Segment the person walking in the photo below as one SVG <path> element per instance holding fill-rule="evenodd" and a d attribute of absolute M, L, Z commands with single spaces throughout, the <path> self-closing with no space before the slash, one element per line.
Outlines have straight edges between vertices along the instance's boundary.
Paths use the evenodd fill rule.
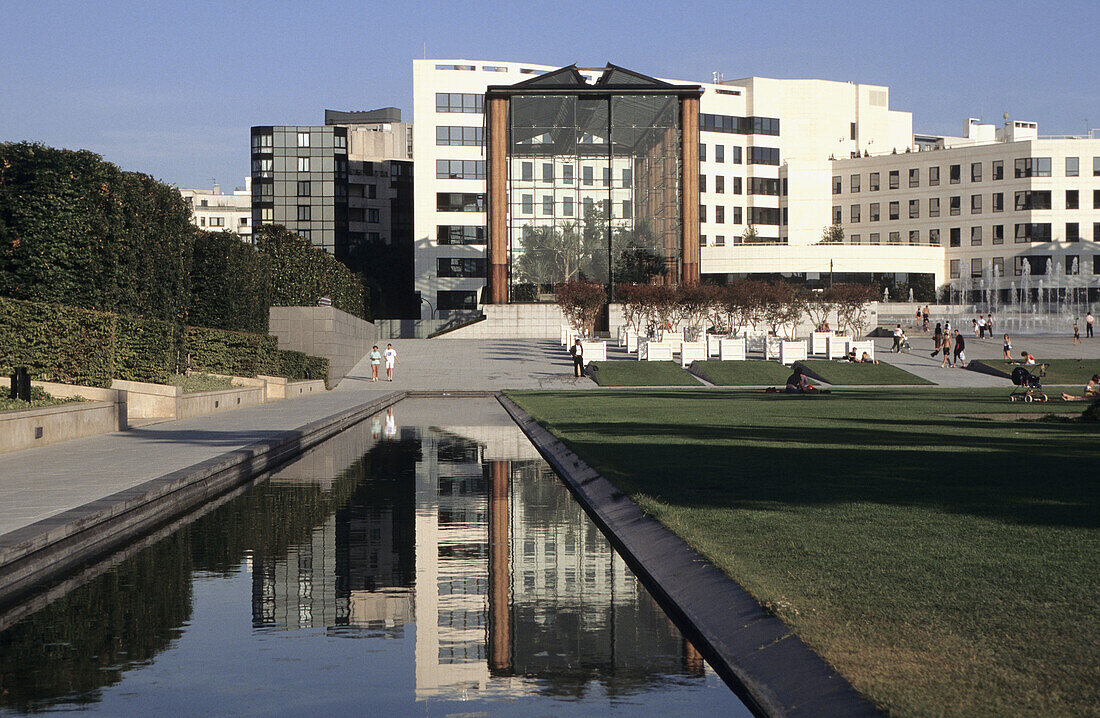
<path fill-rule="evenodd" d="M 1095 320 L 1090 310 L 1086 315 L 1085 323 L 1086 325 L 1086 338 L 1093 338 L 1093 327 Z"/>
<path fill-rule="evenodd" d="M 927 333 L 929 329 L 930 323 L 930 310 L 928 305 L 925 305 L 922 312 L 923 326 L 923 330 Z"/>
<path fill-rule="evenodd" d="M 962 335 L 956 329 L 955 334 L 955 339 L 953 353 L 954 353 L 953 368 L 965 368 L 966 363 L 965 352 L 965 341 Z"/>
<path fill-rule="evenodd" d="M 385 361 L 387 377 L 387 381 L 393 382 L 393 373 L 395 364 L 399 364 L 396 351 L 391 344 L 387 344 L 387 349 L 383 354 Z"/>
<path fill-rule="evenodd" d="M 934 350 L 930 356 L 934 358 L 940 351 L 942 346 L 943 337 L 942 324 L 937 322 L 934 332 Z"/>
<path fill-rule="evenodd" d="M 583 348 L 581 340 L 578 338 L 575 343 L 569 350 L 573 360 L 574 376 L 578 378 L 583 376 Z"/>
<path fill-rule="evenodd" d="M 979 337 L 979 327 L 977 319 L 972 319 L 972 328 L 974 337 L 977 338 Z"/>
<path fill-rule="evenodd" d="M 993 314 L 991 313 L 986 316 L 986 327 L 988 335 L 991 339 L 994 335 L 994 325 Z"/>
<path fill-rule="evenodd" d="M 943 336 L 941 348 L 943 356 L 943 359 L 941 363 L 941 369 L 949 366 L 953 366 L 951 362 L 951 348 L 952 338 L 949 333 L 945 332 Z M 956 335 L 958 334 L 956 330 Z"/>
<path fill-rule="evenodd" d="M 1073 345 L 1075 346 L 1082 343 L 1079 328 L 1078 320 L 1075 316 L 1073 324 Z"/>
<path fill-rule="evenodd" d="M 903 334 L 900 323 L 899 323 L 893 331 L 893 343 L 891 351 L 896 353 L 900 352 L 901 341 Z"/>
<path fill-rule="evenodd" d="M 1009 335 L 1006 333 L 1003 338 L 1003 357 L 1006 361 L 1010 362 L 1012 361 L 1011 352 L 1011 344 Z"/>
<path fill-rule="evenodd" d="M 371 380 L 373 382 L 377 382 L 379 369 L 382 359 L 382 355 L 379 349 L 378 345 L 374 345 L 369 354 L 372 375 Z"/>

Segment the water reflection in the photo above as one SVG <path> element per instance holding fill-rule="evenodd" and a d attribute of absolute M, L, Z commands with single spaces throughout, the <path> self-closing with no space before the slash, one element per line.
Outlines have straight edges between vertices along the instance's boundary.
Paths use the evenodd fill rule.
<path fill-rule="evenodd" d="M 57 704 L 117 710 L 116 683 L 136 684 L 125 695 L 155 703 L 174 688 L 154 680 L 156 692 L 141 694 L 142 673 L 156 670 L 157 656 L 198 656 L 228 676 L 239 670 L 244 681 L 275 667 L 258 647 L 283 635 L 309 641 L 308 660 L 296 668 L 295 679 L 309 681 L 322 662 L 338 663 L 348 649 L 332 642 L 351 637 L 376 641 L 363 657 L 375 684 L 359 670 L 338 689 L 406 713 L 419 701 L 444 707 L 457 700 L 507 700 L 508 711 L 522 713 L 523 700 L 565 700 L 583 714 L 598 706 L 650 704 L 661 695 L 682 709 L 692 702 L 744 711 L 682 637 L 516 427 L 493 401 L 408 401 L 333 438 L 243 494 L 0 633 L 0 706 L 18 711 L 38 710 Z M 226 593 L 251 610 L 250 632 L 217 631 L 208 615 L 233 615 L 233 605 L 216 604 Z M 245 698 L 233 692 L 217 705 L 227 712 Z M 250 657 L 245 667 L 220 658 L 221 654 Z M 181 684 L 207 679 L 181 674 Z M 547 708 L 537 701 L 528 707 L 537 714 Z M 277 694 L 281 687 L 274 678 L 267 691 Z M 216 636 L 203 643 L 204 630 Z"/>

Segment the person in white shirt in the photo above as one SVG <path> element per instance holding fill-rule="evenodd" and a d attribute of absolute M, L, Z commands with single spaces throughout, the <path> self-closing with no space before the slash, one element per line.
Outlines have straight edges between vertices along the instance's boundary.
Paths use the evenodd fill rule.
<path fill-rule="evenodd" d="M 397 359 L 397 353 L 391 344 L 387 344 L 387 348 L 383 354 L 386 366 L 387 380 L 393 382 L 393 371 L 396 363 L 400 363 Z"/>
<path fill-rule="evenodd" d="M 575 377 L 583 377 L 583 347 L 580 339 L 578 338 L 575 343 L 570 349 L 570 353 L 573 359 Z"/>
<path fill-rule="evenodd" d="M 1086 315 L 1085 324 L 1086 322 L 1086 338 L 1093 338 L 1093 328 L 1095 320 L 1090 310 Z"/>

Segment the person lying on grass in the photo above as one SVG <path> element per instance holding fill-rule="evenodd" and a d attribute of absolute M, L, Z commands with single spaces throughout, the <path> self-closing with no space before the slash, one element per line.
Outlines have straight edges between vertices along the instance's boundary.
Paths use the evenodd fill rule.
<path fill-rule="evenodd" d="M 792 375 L 788 377 L 785 388 L 785 393 L 817 393 L 818 389 L 812 385 L 806 376 L 802 372 L 802 368 L 795 366 Z"/>
<path fill-rule="evenodd" d="M 879 362 L 871 357 L 868 352 L 864 351 L 860 359 L 860 363 L 867 363 L 878 364 Z"/>
<path fill-rule="evenodd" d="M 1100 374 L 1095 374 L 1087 383 L 1082 396 L 1077 396 L 1066 393 L 1062 393 L 1062 399 L 1065 401 L 1087 401 L 1100 398 Z"/>

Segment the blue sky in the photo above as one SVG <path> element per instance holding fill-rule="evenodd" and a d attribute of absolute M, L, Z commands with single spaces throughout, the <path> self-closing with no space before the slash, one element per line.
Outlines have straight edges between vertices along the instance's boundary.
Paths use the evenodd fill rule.
<path fill-rule="evenodd" d="M 994 123 L 1006 110 L 1015 119 L 1038 121 L 1041 135 L 1077 133 L 1100 125 L 1095 2 L 846 2 L 608 2 L 561 0 L 554 2 L 233 2 L 79 2 L 0 0 L 7 30 L 0 51 L 0 141 L 34 140 L 55 146 L 91 149 L 126 169 L 142 170 L 178 186 L 206 187 L 215 177 L 225 189 L 241 184 L 248 171 L 248 127 L 258 124 L 321 124 L 324 109 L 367 109 L 394 104 L 411 117 L 411 59 L 424 56 L 603 66 L 608 61 L 657 76 L 703 81 L 719 70 L 727 76 L 808 77 L 889 85 L 892 108 L 913 112 L 915 131 L 958 134 L 966 117 L 979 115 Z"/>

